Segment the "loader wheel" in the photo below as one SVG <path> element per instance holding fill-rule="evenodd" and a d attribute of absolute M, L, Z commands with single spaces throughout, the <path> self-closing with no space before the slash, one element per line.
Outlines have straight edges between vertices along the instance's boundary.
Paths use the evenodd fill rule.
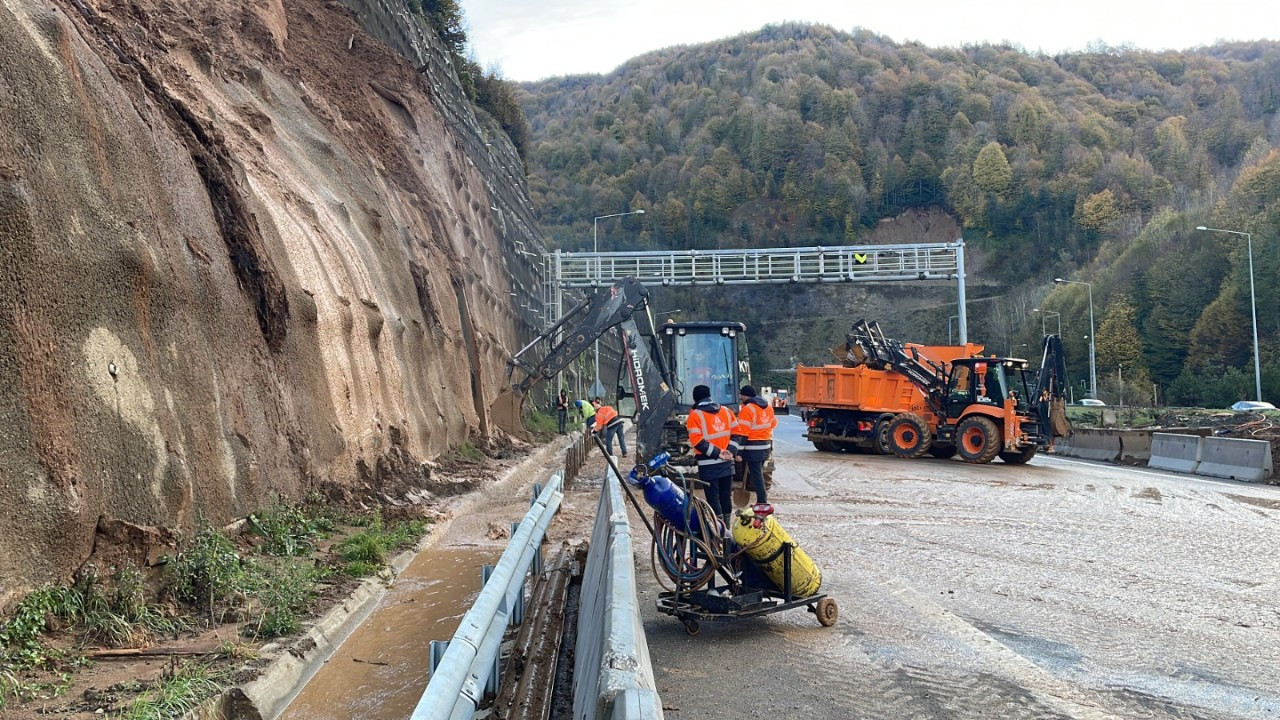
<path fill-rule="evenodd" d="M 889 426 L 889 442 L 892 453 L 902 458 L 917 458 L 923 455 L 931 445 L 932 439 L 932 433 L 924 419 L 914 413 L 903 413 L 894 417 Z"/>
<path fill-rule="evenodd" d="M 932 457 L 942 459 L 948 459 L 954 457 L 957 453 L 957 447 L 954 445 L 945 445 L 935 444 L 930 447 L 928 452 Z"/>
<path fill-rule="evenodd" d="M 822 626 L 827 627 L 834 625 L 838 617 L 838 607 L 836 601 L 830 597 L 826 597 L 817 602 L 815 611 L 818 621 Z"/>
<path fill-rule="evenodd" d="M 963 461 L 976 464 L 990 463 L 997 455 L 1002 446 L 1000 432 L 995 423 L 985 416 L 970 416 L 959 423 L 956 430 L 958 453 Z"/>
<path fill-rule="evenodd" d="M 1005 463 L 1018 465 L 1025 464 L 1033 458 L 1037 451 L 1036 445 L 1029 445 L 1016 452 L 1012 452 L 1002 451 L 998 453 L 999 458 Z"/>
<path fill-rule="evenodd" d="M 889 431 L 890 421 L 889 419 L 880 420 L 873 428 L 872 449 L 875 454 L 884 455 L 892 454 Z"/>

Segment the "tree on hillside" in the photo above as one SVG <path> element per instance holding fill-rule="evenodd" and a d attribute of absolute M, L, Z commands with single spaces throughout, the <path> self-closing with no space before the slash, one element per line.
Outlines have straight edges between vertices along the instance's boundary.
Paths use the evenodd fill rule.
<path fill-rule="evenodd" d="M 1009 192 L 1013 175 L 1012 170 L 1000 144 L 995 141 L 991 141 L 979 152 L 973 163 L 973 178 L 977 186 L 984 192 L 1000 197 L 1006 196 Z"/>
<path fill-rule="evenodd" d="M 1136 322 L 1136 309 L 1127 295 L 1120 295 L 1112 300 L 1108 305 L 1098 332 L 1096 347 L 1097 364 L 1103 369 L 1114 369 L 1123 364 L 1124 368 L 1146 369 L 1141 339 Z"/>

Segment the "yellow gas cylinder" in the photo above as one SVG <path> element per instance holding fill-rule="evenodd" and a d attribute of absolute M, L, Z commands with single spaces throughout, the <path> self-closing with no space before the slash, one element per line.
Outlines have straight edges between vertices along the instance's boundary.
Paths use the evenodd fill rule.
<path fill-rule="evenodd" d="M 821 584 L 821 572 L 810 558 L 781 526 L 771 514 L 757 513 L 754 509 L 745 508 L 738 510 L 732 530 L 733 539 L 779 590 L 784 590 L 785 572 L 785 555 L 780 551 L 785 543 L 791 545 L 791 594 L 800 598 L 817 594 Z"/>

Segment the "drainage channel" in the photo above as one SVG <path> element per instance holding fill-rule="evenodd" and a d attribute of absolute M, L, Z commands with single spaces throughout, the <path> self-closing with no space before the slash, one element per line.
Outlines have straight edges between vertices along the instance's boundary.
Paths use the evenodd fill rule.
<path fill-rule="evenodd" d="M 481 566 L 496 562 L 503 548 L 430 548 L 420 553 L 397 579 L 368 619 L 357 628 L 279 717 L 283 720 L 402 720 L 410 716 L 428 681 L 429 640 L 448 640 L 481 590 Z"/>

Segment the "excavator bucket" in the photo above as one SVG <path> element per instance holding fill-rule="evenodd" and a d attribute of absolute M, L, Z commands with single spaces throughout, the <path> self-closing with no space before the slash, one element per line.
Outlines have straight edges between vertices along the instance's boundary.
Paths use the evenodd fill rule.
<path fill-rule="evenodd" d="M 524 428 L 522 420 L 522 408 L 525 395 L 518 395 L 510 388 L 504 388 L 495 399 L 490 407 L 490 417 L 495 426 L 513 437 L 526 442 L 531 442 L 531 436 Z"/>

